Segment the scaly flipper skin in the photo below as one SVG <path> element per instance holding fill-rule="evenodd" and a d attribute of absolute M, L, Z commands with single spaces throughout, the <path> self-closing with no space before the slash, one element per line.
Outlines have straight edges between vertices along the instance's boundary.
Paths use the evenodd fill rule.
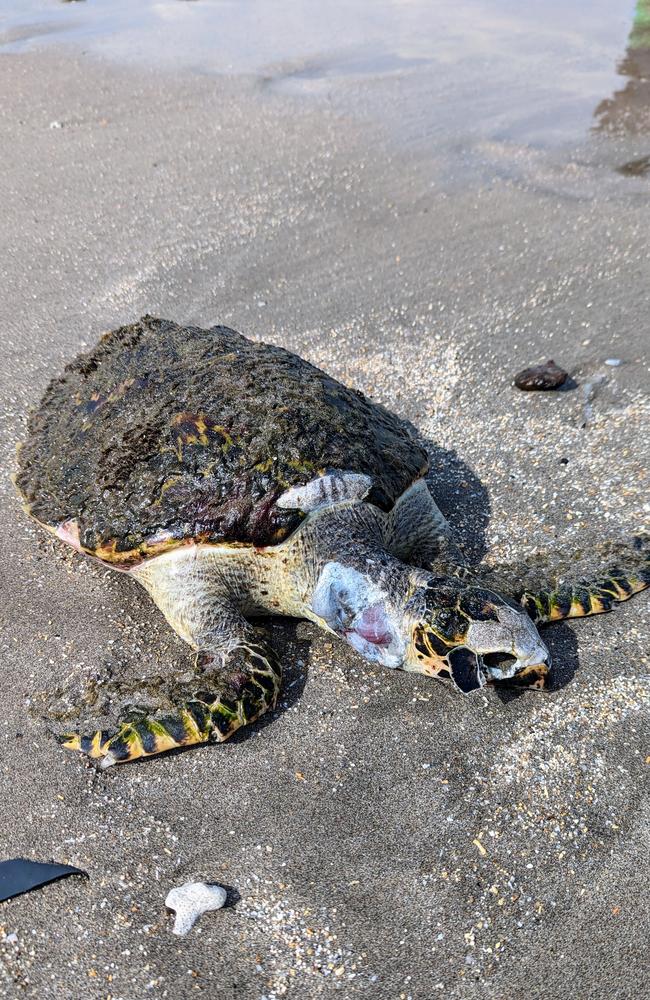
<path fill-rule="evenodd" d="M 550 583 L 542 570 L 537 572 L 537 578 L 532 580 L 530 567 L 525 568 L 529 578 L 524 587 L 513 586 L 512 579 L 522 569 L 502 567 L 487 571 L 482 577 L 491 586 L 497 586 L 502 592 L 509 593 L 526 611 L 535 623 L 540 625 L 569 619 L 589 616 L 610 611 L 615 604 L 623 602 L 650 586 L 650 537 L 638 536 L 625 546 L 618 546 L 615 554 L 618 565 L 607 570 L 581 576 L 576 581 L 566 580 L 556 584 Z M 564 575 L 571 577 L 571 570 L 567 569 Z"/>
<path fill-rule="evenodd" d="M 113 732 L 97 732 L 90 737 L 73 733 L 58 737 L 65 749 L 80 751 L 93 759 L 101 758 L 102 768 L 206 742 L 223 742 L 242 726 L 254 721 L 275 705 L 281 682 L 281 666 L 260 631 L 256 630 L 255 640 L 234 648 L 225 654 L 202 651 L 196 655 L 196 695 L 171 711 L 151 714 L 135 712 L 118 724 Z"/>
<path fill-rule="evenodd" d="M 575 584 L 563 584 L 554 589 L 546 590 L 535 593 L 525 591 L 518 600 L 536 624 L 542 624 L 603 613 L 611 610 L 614 604 L 624 602 L 650 585 L 650 571 L 643 571 L 639 574 L 627 575 L 616 569 L 596 582 L 581 581 Z"/>
<path fill-rule="evenodd" d="M 399 498 L 387 518 L 383 541 L 389 551 L 403 562 L 448 574 L 456 568 L 466 567 L 466 559 L 453 535 L 451 527 L 433 499 L 424 479 L 419 479 Z"/>

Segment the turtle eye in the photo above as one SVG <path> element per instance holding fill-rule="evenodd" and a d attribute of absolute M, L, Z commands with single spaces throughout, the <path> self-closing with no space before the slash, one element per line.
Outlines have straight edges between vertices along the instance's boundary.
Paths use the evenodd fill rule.
<path fill-rule="evenodd" d="M 516 663 L 516 658 L 508 653 L 500 652 L 488 653 L 483 655 L 483 659 L 486 667 L 490 670 L 498 670 L 508 677 L 508 666 L 514 667 Z"/>

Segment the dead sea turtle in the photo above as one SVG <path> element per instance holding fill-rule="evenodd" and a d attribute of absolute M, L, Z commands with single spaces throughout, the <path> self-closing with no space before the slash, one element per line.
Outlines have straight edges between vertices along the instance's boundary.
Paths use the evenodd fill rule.
<path fill-rule="evenodd" d="M 28 439 L 20 450 L 16 482 L 30 515 L 76 549 L 129 574 L 145 587 L 174 630 L 197 652 L 191 692 L 167 711 L 131 713 L 110 732 L 63 736 L 64 745 L 103 759 L 103 766 L 211 740 L 222 740 L 275 705 L 282 671 L 265 630 L 250 619 L 279 614 L 308 619 L 341 638 L 369 661 L 448 679 L 465 693 L 505 679 L 523 686 L 544 687 L 551 662 L 534 624 L 603 611 L 646 586 L 650 578 L 640 556 L 631 571 L 615 573 L 597 583 L 497 594 L 462 569 L 463 559 L 426 485 L 427 455 L 401 419 L 284 349 L 249 340 L 227 327 L 201 329 L 148 317 L 104 336 L 91 352 L 79 356 L 49 387 L 29 423 Z"/>

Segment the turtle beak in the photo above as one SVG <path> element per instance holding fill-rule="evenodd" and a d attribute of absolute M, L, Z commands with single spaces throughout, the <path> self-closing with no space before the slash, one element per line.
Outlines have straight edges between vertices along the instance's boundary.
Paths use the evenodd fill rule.
<path fill-rule="evenodd" d="M 496 687 L 509 688 L 526 688 L 536 690 L 544 690 L 550 685 L 551 677 L 551 657 L 544 646 L 525 657 L 517 658 L 503 654 L 488 654 L 481 658 L 481 664 L 487 683 Z"/>
<path fill-rule="evenodd" d="M 517 674 L 508 682 L 508 686 L 519 688 L 526 688 L 536 690 L 542 690 L 547 689 L 550 685 L 552 677 L 550 660 L 546 663 L 532 664 Z"/>

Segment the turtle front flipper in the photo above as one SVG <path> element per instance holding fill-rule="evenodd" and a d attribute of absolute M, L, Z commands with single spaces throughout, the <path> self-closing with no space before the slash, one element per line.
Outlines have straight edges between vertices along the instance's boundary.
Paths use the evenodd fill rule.
<path fill-rule="evenodd" d="M 613 605 L 627 600 L 650 585 L 650 570 L 627 574 L 623 571 L 616 569 L 594 582 L 582 580 L 576 583 L 563 583 L 554 588 L 533 592 L 526 590 L 518 597 L 521 604 L 536 624 L 542 624 L 603 613 L 612 610 Z"/>
<path fill-rule="evenodd" d="M 100 731 L 88 736 L 70 732 L 57 738 L 66 749 L 77 750 L 94 759 L 100 759 L 102 768 L 206 742 L 223 742 L 242 726 L 254 721 L 275 705 L 281 682 L 281 666 L 261 629 L 255 629 L 245 642 L 224 652 L 215 649 L 198 651 L 195 661 L 195 694 L 167 710 L 150 714 L 144 711 L 134 711 L 119 722 L 113 731 Z"/>
<path fill-rule="evenodd" d="M 650 536 L 638 536 L 625 543 L 609 543 L 595 547 L 587 553 L 588 565 L 584 565 L 584 554 L 576 554 L 574 559 L 565 558 L 562 565 L 552 572 L 553 557 L 548 555 L 534 557 L 518 566 L 484 567 L 477 571 L 482 583 L 491 586 L 520 603 L 537 625 L 603 613 L 650 586 Z M 606 570 L 594 571 L 592 565 L 599 556 L 606 565 L 605 559 L 616 559 L 616 564 Z"/>

